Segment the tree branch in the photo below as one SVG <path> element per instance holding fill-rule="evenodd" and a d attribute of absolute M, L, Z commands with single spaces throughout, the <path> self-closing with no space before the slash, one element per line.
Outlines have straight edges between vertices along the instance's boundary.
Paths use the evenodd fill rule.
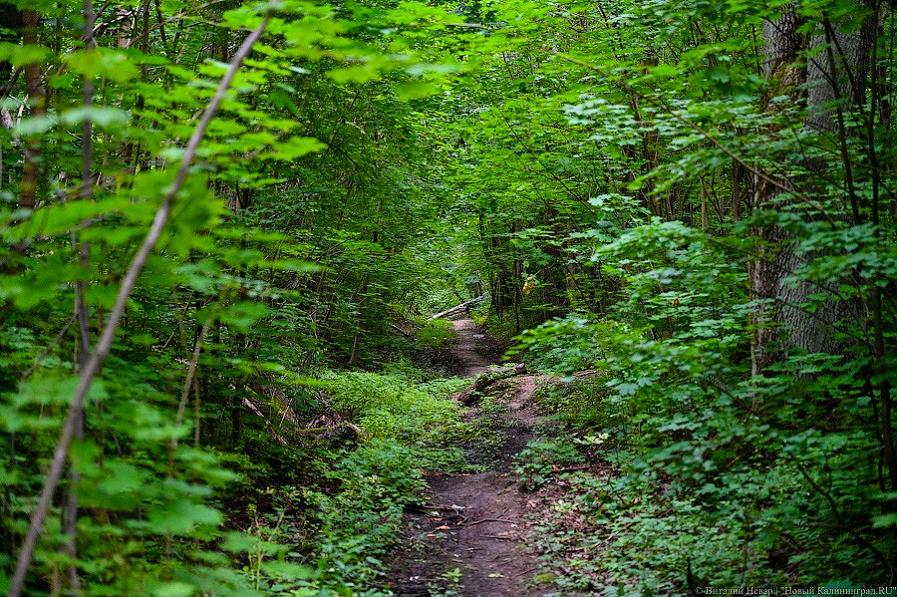
<path fill-rule="evenodd" d="M 199 359 L 201 355 L 205 340 L 210 329 L 210 323 L 206 322 L 202 327 L 196 341 L 183 386 L 176 416 L 176 426 L 180 426 L 183 421 L 187 403 L 191 388 L 193 387 Z M 173 437 L 170 444 L 169 453 L 169 476 L 173 476 L 173 469 L 174 453 L 177 447 L 178 443 L 177 437 Z"/>

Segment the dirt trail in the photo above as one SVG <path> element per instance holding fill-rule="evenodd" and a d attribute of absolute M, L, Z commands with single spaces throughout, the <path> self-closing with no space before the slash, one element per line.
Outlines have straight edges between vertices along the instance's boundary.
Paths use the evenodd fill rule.
<path fill-rule="evenodd" d="M 514 455 L 532 438 L 532 428 L 537 419 L 532 399 L 537 376 L 521 375 L 504 382 L 506 400 L 501 403 L 501 423 L 496 431 L 501 445 L 490 458 L 490 470 L 476 474 L 434 475 L 428 479 L 431 490 L 430 503 L 422 511 L 408 516 L 407 547 L 394 572 L 393 590 L 397 595 L 540 596 L 551 591 L 534 587 L 533 576 L 538 570 L 537 558 L 526 549 L 527 515 L 536 505 L 518 491 L 515 474 L 509 472 Z M 467 376 L 474 377 L 486 370 L 490 362 L 485 336 L 472 320 L 453 321 L 457 336 L 452 355 Z M 477 423 L 488 415 L 478 409 L 472 413 L 472 422 Z M 470 460 L 480 462 L 484 455 L 471 452 Z"/>
<path fill-rule="evenodd" d="M 457 363 L 462 376 L 474 377 L 485 371 L 492 362 L 485 354 L 486 350 L 483 345 L 486 339 L 485 335 L 473 320 L 464 320 L 452 321 L 456 337 L 451 353 Z"/>

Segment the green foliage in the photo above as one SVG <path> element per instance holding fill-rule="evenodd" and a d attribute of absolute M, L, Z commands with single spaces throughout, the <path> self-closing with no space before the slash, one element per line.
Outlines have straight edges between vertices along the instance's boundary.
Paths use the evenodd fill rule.
<path fill-rule="evenodd" d="M 824 97 L 840 59 L 846 39 L 856 41 L 870 14 L 860 2 L 615 2 L 539 6 L 508 0 L 479 15 L 505 37 L 496 45 L 514 50 L 481 59 L 481 76 L 469 78 L 445 134 L 457 204 L 450 214 L 467 251 L 463 264 L 492 295 L 488 324 L 502 337 L 516 336 L 510 354 L 534 370 L 561 376 L 561 383 L 542 392 L 539 404 L 584 443 L 581 448 L 603 473 L 571 476 L 563 501 L 595 526 L 594 541 L 563 525 L 572 513 L 559 511 L 548 548 L 565 561 L 556 568 L 559 588 L 591 594 L 689 594 L 703 586 L 869 584 L 889 578 L 895 545 L 887 531 L 894 502 L 884 496 L 894 482 L 894 445 L 882 432 L 893 427 L 890 411 L 895 310 L 886 298 L 893 283 L 894 212 L 881 193 L 895 175 L 891 123 L 873 107 L 893 91 L 892 64 L 881 52 L 893 42 L 893 23 L 862 39 L 879 45 L 840 74 L 840 101 Z M 793 5 L 799 17 L 792 39 L 799 47 L 779 65 L 770 55 L 781 13 Z M 880 93 L 872 92 L 874 77 L 847 82 L 878 59 Z"/>
<path fill-rule="evenodd" d="M 460 467 L 464 460 L 458 448 L 447 448 L 465 432 L 466 427 L 461 421 L 461 407 L 455 402 L 447 399 L 450 393 L 461 389 L 468 382 L 460 379 L 435 380 L 423 383 L 402 375 L 388 375 L 358 372 L 343 372 L 332 376 L 329 384 L 334 397 L 333 409 L 358 423 L 365 437 L 384 440 L 396 440 L 413 450 L 418 467 L 436 470 Z"/>
<path fill-rule="evenodd" d="M 453 329 L 450 321 L 440 319 L 427 321 L 425 325 L 416 332 L 416 339 L 427 348 L 435 349 L 441 347 L 454 337 Z"/>
<path fill-rule="evenodd" d="M 575 372 L 601 366 L 610 347 L 610 339 L 618 332 L 612 327 L 614 322 L 595 321 L 577 314 L 571 314 L 562 319 L 555 319 L 534 328 L 526 330 L 517 338 L 517 343 L 505 353 L 510 357 L 525 355 L 529 364 L 538 370 L 548 373 L 571 375 Z"/>
<path fill-rule="evenodd" d="M 578 429 L 606 429 L 626 425 L 631 413 L 623 409 L 617 404 L 608 399 L 609 390 L 606 385 L 607 377 L 597 372 L 595 375 L 575 380 L 564 381 L 559 384 L 547 384 L 538 390 L 537 399 L 540 411 L 558 421 L 566 427 Z"/>
<path fill-rule="evenodd" d="M 459 387 L 459 380 L 433 380 L 425 382 L 408 374 L 382 374 L 355 372 L 334 372 L 324 376 L 325 385 L 333 394 L 333 409 L 360 427 L 363 441 L 360 445 L 328 454 L 318 465 L 324 469 L 324 481 L 315 488 L 303 490 L 303 497 L 313 514 L 304 524 L 314 524 L 315 534 L 307 561 L 316 571 L 314 586 L 321 590 L 332 590 L 364 595 L 384 594 L 373 588 L 383 584 L 388 552 L 395 544 L 405 508 L 410 504 L 420 503 L 426 485 L 421 469 L 448 469 L 459 467 L 464 460 L 457 449 L 449 446 L 464 429 L 457 404 L 447 399 L 448 394 Z"/>
<path fill-rule="evenodd" d="M 423 478 L 423 468 L 458 467 L 463 460 L 459 452 L 444 442 L 464 430 L 457 405 L 445 397 L 459 385 L 459 380 L 422 380 L 426 373 L 405 367 L 403 373 L 326 372 L 319 383 L 332 394 L 327 419 L 338 418 L 360 430 L 360 436 L 332 435 L 329 443 L 317 445 L 302 465 L 319 471 L 319 477 L 300 479 L 301 485 L 289 486 L 275 478 L 275 471 L 258 474 L 255 484 L 280 482 L 255 498 L 259 502 L 273 502 L 273 512 L 260 514 L 258 503 L 249 504 L 248 511 L 254 521 L 249 531 L 262 541 L 247 543 L 248 565 L 243 569 L 265 595 L 388 595 L 377 587 L 385 585 L 388 557 L 395 545 L 406 506 L 420 503 L 426 484 Z M 237 538 L 230 536 L 227 545 L 234 545 Z M 416 421 L 426 421 L 425 428 Z"/>
<path fill-rule="evenodd" d="M 340 460 L 328 475 L 329 480 L 339 482 L 339 491 L 332 496 L 316 492 L 308 492 L 305 497 L 316 510 L 320 521 L 320 542 L 317 548 L 316 566 L 321 573 L 321 587 L 337 587 L 343 591 L 352 590 L 354 594 L 372 595 L 377 593 L 364 590 L 382 583 L 385 565 L 382 558 L 387 554 L 387 548 L 394 545 L 405 506 L 419 501 L 426 485 L 421 476 L 416 452 L 393 440 L 376 439 L 353 451 Z"/>
<path fill-rule="evenodd" d="M 532 491 L 548 483 L 554 474 L 565 466 L 582 463 L 583 459 L 573 444 L 557 441 L 532 441 L 517 455 L 514 470 L 519 477 L 519 483 L 524 489 Z"/>
<path fill-rule="evenodd" d="M 213 5 L 106 6 L 97 16 L 96 49 L 83 44 L 81 2 L 39 7 L 38 45 L 4 41 L 0 54 L 14 68 L 37 63 L 36 71 L 0 74 L 13 82 L 3 108 L 15 116 L 0 132 L 5 183 L 0 208 L 0 295 L 5 311 L 0 328 L 0 409 L 5 451 L 0 457 L 3 482 L 0 581 L 4 591 L 76 383 L 81 355 L 80 328 L 94 347 L 138 244 L 147 232 L 192 133 L 239 43 L 270 12 L 270 25 L 238 72 L 205 136 L 160 241 L 130 297 L 114 346 L 87 401 L 83 439 L 74 442 L 67 467 L 74 476 L 57 491 L 25 588 L 28 594 L 75 592 L 86 595 L 319 594 L 332 585 L 311 557 L 318 543 L 297 539 L 298 505 L 268 487 L 304 487 L 336 500 L 396 498 L 388 510 L 393 519 L 418 487 L 421 457 L 433 463 L 458 460 L 435 440 L 440 424 L 457 425 L 457 410 L 441 399 L 454 382 L 387 382 L 389 410 L 366 409 L 359 423 L 385 442 L 337 457 L 307 428 L 328 413 L 316 396 L 322 367 L 377 361 L 379 348 L 391 343 L 390 306 L 401 300 L 412 310 L 420 279 L 433 269 L 414 255 L 415 231 L 434 216 L 430 185 L 415 174 L 431 150 L 410 100 L 437 86 L 458 60 L 429 50 L 450 14 L 442 9 L 409 2 L 395 7 L 289 2 Z M 330 561 L 358 564 L 356 556 L 342 555 L 345 536 L 331 541 Z M 75 554 L 69 553 L 69 495 L 77 499 Z M 318 488 L 313 475 L 327 461 L 340 473 Z M 395 469 L 395 476 L 365 484 L 379 462 Z M 415 432 L 409 421 L 418 414 L 433 422 L 426 434 Z M 83 295 L 86 319 L 71 318 L 77 297 Z M 33 86 L 47 90 L 44 114 L 35 101 Z M 198 357 L 195 383 L 185 378 L 194 353 Z M 332 586 L 345 585 L 354 573 L 343 571 Z M 377 576 L 360 574 L 353 587 L 357 588 Z M 373 525 L 350 531 L 363 538 Z M 405 383 L 414 386 L 410 396 L 398 390 Z"/>
<path fill-rule="evenodd" d="M 889 582 L 893 574 L 897 450 L 893 438 L 897 256 L 895 252 L 894 6 L 855 0 L 531 2 L 265 2 L 187 3 L 97 5 L 94 32 L 86 36 L 83 2 L 17 3 L 36 24 L 24 28 L 12 5 L 0 12 L 2 100 L 0 222 L 0 470 L 0 589 L 6 589 L 86 356 L 101 336 L 138 247 L 151 227 L 195 128 L 246 33 L 269 17 L 268 28 L 238 70 L 200 144 L 156 247 L 131 292 L 113 344 L 92 387 L 25 584 L 26 594 L 140 595 L 377 594 L 403 507 L 420 499 L 423 469 L 457 470 L 465 466 L 456 445 L 477 435 L 448 396 L 465 382 L 435 379 L 409 365 L 412 352 L 433 352 L 451 339 L 448 323 L 425 318 L 472 296 L 489 296 L 476 316 L 534 370 L 562 377 L 539 401 L 577 440 L 533 443 L 518 461 L 523 481 L 534 489 L 555 479 L 556 467 L 602 463 L 612 473 L 569 475 L 557 523 L 573 509 L 604 538 L 574 537 L 575 549 L 553 544 L 558 558 L 601 549 L 600 562 L 575 558 L 556 575 L 561 589 L 612 594 L 683 594 L 705 585 Z M 772 58 L 774 28 L 787 28 L 793 7 L 792 55 Z M 394 332 L 407 323 L 421 324 L 414 341 Z M 506 406 L 498 399 L 483 410 L 496 419 Z"/>

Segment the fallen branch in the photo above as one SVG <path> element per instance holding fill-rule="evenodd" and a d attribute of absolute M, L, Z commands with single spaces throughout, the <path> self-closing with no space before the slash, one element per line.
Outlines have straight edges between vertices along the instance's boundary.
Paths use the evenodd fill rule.
<path fill-rule="evenodd" d="M 18 557 L 15 572 L 10 584 L 9 597 L 19 597 L 24 587 L 27 571 L 32 561 L 35 549 L 63 470 L 69 448 L 76 431 L 80 412 L 94 379 L 110 350 L 129 297 L 150 255 L 154 249 L 170 216 L 176 197 L 185 183 L 200 143 L 219 108 L 239 68 L 268 25 L 271 16 L 265 15 L 258 27 L 249 34 L 235 55 L 187 144 L 180 166 L 156 213 L 152 224 L 143 242 L 135 254 L 121 284 L 107 323 L 93 352 L 82 369 L 77 386 L 36 507 Z"/>
<path fill-rule="evenodd" d="M 337 425 L 300 429 L 292 431 L 293 434 L 298 435 L 309 435 L 345 429 L 350 429 L 357 437 L 363 434 L 362 429 L 350 422 L 344 422 Z"/>
<path fill-rule="evenodd" d="M 288 446 L 289 443 L 271 424 L 268 419 L 258 406 L 250 399 L 244 397 L 242 402 L 244 406 L 250 410 L 255 415 L 264 420 L 266 426 L 274 439 L 282 446 Z"/>
<path fill-rule="evenodd" d="M 496 382 L 505 379 L 526 374 L 527 370 L 525 364 L 513 364 L 499 368 L 490 368 L 479 376 L 473 384 L 473 391 L 481 391 Z"/>
<path fill-rule="evenodd" d="M 404 330 L 398 326 L 394 324 L 390 323 L 389 327 L 398 332 L 402 335 L 408 338 L 413 338 L 412 334 Z"/>
<path fill-rule="evenodd" d="M 553 466 L 552 471 L 556 473 L 560 473 L 581 471 L 590 470 L 592 465 L 586 464 L 581 465 L 575 465 L 564 467 Z"/>
<path fill-rule="evenodd" d="M 424 504 L 415 507 L 425 510 L 433 510 L 450 511 L 457 512 L 465 508 L 462 506 L 458 506 L 454 505 L 450 506 L 434 504 Z"/>

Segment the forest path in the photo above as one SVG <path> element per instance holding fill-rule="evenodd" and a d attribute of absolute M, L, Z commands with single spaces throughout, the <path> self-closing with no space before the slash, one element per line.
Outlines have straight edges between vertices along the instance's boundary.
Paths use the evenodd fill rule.
<path fill-rule="evenodd" d="M 475 377 L 485 371 L 494 361 L 486 355 L 487 349 L 483 346 L 486 340 L 486 336 L 483 331 L 474 321 L 466 319 L 452 321 L 454 331 L 456 336 L 450 351 L 453 358 L 457 363 L 462 376 L 469 377 Z"/>
<path fill-rule="evenodd" d="M 469 420 L 474 429 L 483 431 L 468 451 L 468 459 L 487 468 L 484 472 L 469 474 L 434 474 L 429 477 L 430 495 L 427 506 L 406 516 L 406 548 L 394 569 L 392 590 L 398 595 L 463 596 L 541 596 L 547 592 L 533 587 L 532 580 L 539 567 L 535 556 L 527 549 L 528 515 L 537 506 L 518 490 L 516 475 L 511 472 L 513 457 L 530 441 L 537 418 L 532 400 L 539 376 L 521 375 L 497 382 L 486 393 L 491 396 L 471 411 Z M 471 379 L 484 372 L 493 361 L 489 358 L 488 341 L 479 327 L 471 320 L 453 321 L 457 337 L 451 352 L 460 369 Z"/>

